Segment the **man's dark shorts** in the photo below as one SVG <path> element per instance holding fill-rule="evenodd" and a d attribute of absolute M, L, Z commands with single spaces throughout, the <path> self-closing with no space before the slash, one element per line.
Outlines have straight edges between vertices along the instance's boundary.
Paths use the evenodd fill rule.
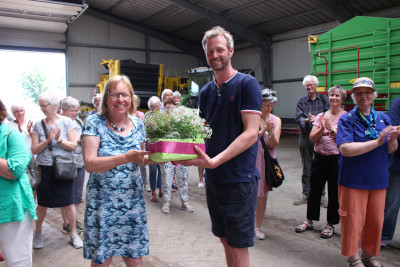
<path fill-rule="evenodd" d="M 254 235 L 255 213 L 257 200 L 258 186 L 258 181 L 257 178 L 254 182 L 234 183 L 211 183 L 206 181 L 206 192 L 207 202 L 212 224 L 212 231 L 214 235 L 220 238 L 226 238 L 228 245 L 235 248 L 245 248 L 254 246 Z"/>

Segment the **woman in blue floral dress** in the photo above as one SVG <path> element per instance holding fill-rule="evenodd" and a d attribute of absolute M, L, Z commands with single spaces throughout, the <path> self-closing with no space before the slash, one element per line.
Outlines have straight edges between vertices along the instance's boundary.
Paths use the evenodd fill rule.
<path fill-rule="evenodd" d="M 82 145 L 86 170 L 92 173 L 87 186 L 84 235 L 84 258 L 92 260 L 92 266 L 110 266 L 113 256 L 122 256 L 127 266 L 143 266 L 141 256 L 149 254 L 147 219 L 142 189 L 142 182 L 138 164 L 149 164 L 148 153 L 139 149 L 144 148 L 145 134 L 144 126 L 141 120 L 131 116 L 136 110 L 133 100 L 134 93 L 129 79 L 125 76 L 113 76 L 106 84 L 99 113 L 88 117 L 83 130 Z"/>

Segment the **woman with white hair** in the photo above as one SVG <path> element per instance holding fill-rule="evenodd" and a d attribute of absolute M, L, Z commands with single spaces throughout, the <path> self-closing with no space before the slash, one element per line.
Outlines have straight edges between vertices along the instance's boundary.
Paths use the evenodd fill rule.
<path fill-rule="evenodd" d="M 173 93 L 173 101 L 176 106 L 179 106 L 181 102 L 182 98 L 181 94 L 177 91 L 176 91 L 174 92 Z"/>
<path fill-rule="evenodd" d="M 162 197 L 161 186 L 161 173 L 160 164 L 150 164 L 149 167 L 149 178 L 151 194 L 151 201 L 153 202 L 157 202 L 156 190 L 158 187 L 159 191 L 159 197 Z M 145 125 L 146 123 L 147 118 L 154 114 L 155 112 L 159 112 L 161 107 L 161 101 L 157 96 L 153 96 L 149 98 L 148 103 L 148 107 L 150 110 L 145 115 Z"/>
<path fill-rule="evenodd" d="M 53 156 L 62 155 L 70 155 L 77 147 L 77 140 L 75 126 L 71 119 L 57 114 L 59 103 L 57 96 L 53 93 L 47 91 L 39 96 L 38 101 L 41 109 L 45 116 L 45 119 L 39 121 L 34 125 L 31 136 L 32 138 L 32 153 L 37 155 L 36 161 L 41 170 L 41 182 L 37 189 L 37 198 L 38 204 L 36 209 L 38 218 L 33 242 L 33 248 L 37 249 L 43 247 L 42 224 L 46 216 L 47 208 L 60 208 L 64 210 L 70 223 L 70 240 L 74 248 L 81 248 L 84 244 L 77 234 L 76 227 L 76 212 L 74 204 L 74 180 L 55 180 L 53 166 Z"/>
<path fill-rule="evenodd" d="M 82 195 L 84 183 L 85 175 L 85 171 L 83 157 L 81 142 L 81 138 L 83 123 L 78 116 L 80 105 L 78 100 L 70 96 L 68 96 L 60 101 L 61 111 L 62 109 L 62 115 L 70 118 L 74 122 L 77 141 L 77 147 L 75 151 L 72 152 L 75 154 L 77 169 L 77 175 L 74 181 L 74 201 L 75 209 L 78 210 L 79 205 L 82 201 Z M 62 211 L 63 223 L 63 233 L 70 233 L 70 227 L 68 219 L 64 209 Z M 76 220 L 76 224 L 77 232 L 80 233 L 83 231 L 83 227 L 82 223 Z"/>
<path fill-rule="evenodd" d="M 262 113 L 260 121 L 259 139 L 263 138 L 266 145 L 272 158 L 276 158 L 276 154 L 275 147 L 279 144 L 281 132 L 281 119 L 271 113 L 275 104 L 277 99 L 273 90 L 266 88 L 262 90 Z M 255 237 L 261 240 L 265 238 L 265 234 L 261 230 L 261 226 L 265 213 L 267 202 L 268 192 L 273 189 L 267 184 L 265 174 L 265 166 L 264 149 L 261 140 L 258 140 L 258 149 L 256 162 L 256 166 L 261 176 L 258 187 L 258 194 L 256 210 L 255 229 Z"/>
<path fill-rule="evenodd" d="M 15 120 L 11 121 L 8 122 L 7 125 L 19 131 L 24 135 L 27 146 L 28 146 L 29 152 L 31 152 L 31 146 L 32 140 L 30 135 L 32 128 L 33 124 L 32 121 L 26 119 L 26 116 L 25 109 L 22 105 L 14 104 L 12 105 L 11 106 L 11 111 L 13 115 L 15 118 Z"/>
<path fill-rule="evenodd" d="M 89 116 L 95 114 L 99 111 L 99 107 L 101 103 L 103 95 L 99 93 L 95 94 L 94 95 L 92 98 L 92 101 L 91 101 L 94 106 L 95 106 L 95 110 L 90 111 L 87 116 Z"/>
<path fill-rule="evenodd" d="M 339 157 L 339 150 L 336 145 L 336 133 L 338 126 L 338 122 L 341 116 L 347 112 L 342 109 L 342 105 L 347 96 L 346 91 L 343 87 L 336 85 L 328 90 L 329 101 L 330 109 L 317 115 L 313 123 L 313 127 L 310 136 L 311 143 L 315 143 L 314 152 L 314 156 L 312 161 L 310 181 L 310 190 L 307 205 L 307 213 L 306 220 L 301 224 L 296 227 L 295 232 L 300 233 L 313 229 L 313 220 L 319 221 L 320 213 L 320 197 L 326 183 L 328 183 L 328 196 L 327 219 L 327 224 L 320 234 L 320 238 L 330 238 L 334 233 L 334 225 L 339 223 L 339 216 L 338 189 L 337 184 Z"/>

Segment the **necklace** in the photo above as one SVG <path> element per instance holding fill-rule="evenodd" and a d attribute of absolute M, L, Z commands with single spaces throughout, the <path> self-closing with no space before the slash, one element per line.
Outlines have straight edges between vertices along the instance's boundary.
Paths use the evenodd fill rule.
<path fill-rule="evenodd" d="M 124 131 L 124 130 L 126 126 L 126 119 L 125 117 L 124 126 L 120 128 L 118 128 L 113 122 L 112 123 L 110 119 L 110 123 L 112 127 L 113 127 L 115 131 L 121 132 Z"/>

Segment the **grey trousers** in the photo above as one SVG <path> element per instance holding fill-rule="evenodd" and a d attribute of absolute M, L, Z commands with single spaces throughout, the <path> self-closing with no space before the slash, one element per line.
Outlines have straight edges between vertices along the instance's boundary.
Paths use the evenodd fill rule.
<path fill-rule="evenodd" d="M 314 150 L 314 144 L 310 141 L 309 134 L 301 132 L 299 138 L 299 145 L 302 162 L 303 167 L 302 176 L 302 194 L 308 197 L 309 196 L 310 188 L 310 184 L 311 168 Z M 325 185 L 322 192 L 322 196 L 326 195 L 325 189 Z"/>

